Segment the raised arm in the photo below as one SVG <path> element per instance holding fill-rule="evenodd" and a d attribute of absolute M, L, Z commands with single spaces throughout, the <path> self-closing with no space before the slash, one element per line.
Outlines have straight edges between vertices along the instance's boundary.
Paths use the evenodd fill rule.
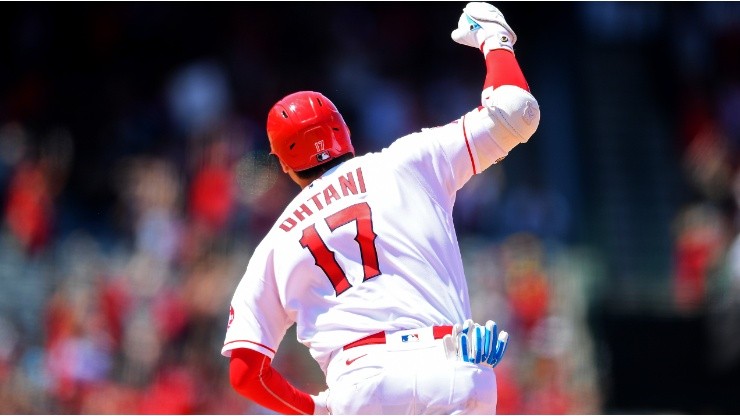
<path fill-rule="evenodd" d="M 518 144 L 527 142 L 539 126 L 540 114 L 539 104 L 532 94 L 514 53 L 514 45 L 518 38 L 498 9 L 490 4 L 481 2 L 471 2 L 466 5 L 451 36 L 455 42 L 479 49 L 484 55 L 487 70 L 481 97 L 481 107 L 466 118 L 466 129 L 469 133 L 477 154 L 478 172 L 483 170 L 507 155 Z"/>

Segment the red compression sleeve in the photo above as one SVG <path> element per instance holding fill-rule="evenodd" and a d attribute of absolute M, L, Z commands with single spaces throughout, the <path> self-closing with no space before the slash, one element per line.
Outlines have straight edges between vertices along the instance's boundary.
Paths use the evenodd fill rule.
<path fill-rule="evenodd" d="M 488 52 L 485 58 L 487 71 L 483 89 L 493 86 L 494 89 L 502 85 L 513 85 L 530 92 L 528 84 L 523 74 L 515 55 L 510 51 L 503 49 L 495 49 Z"/>
<path fill-rule="evenodd" d="M 244 348 L 240 348 L 232 351 L 230 363 L 230 382 L 236 391 L 260 405 L 273 411 L 283 414 L 314 414 L 314 402 L 310 395 L 295 388 L 278 372 L 272 368 L 270 358 L 259 352 Z"/>

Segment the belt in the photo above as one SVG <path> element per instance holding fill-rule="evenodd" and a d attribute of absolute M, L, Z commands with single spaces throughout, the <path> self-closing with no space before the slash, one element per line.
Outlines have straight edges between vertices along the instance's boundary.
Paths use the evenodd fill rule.
<path fill-rule="evenodd" d="M 387 335 L 385 331 L 380 331 L 382 332 L 375 333 L 348 344 L 343 347 L 344 350 L 366 345 L 381 344 L 386 344 L 387 340 Z M 431 327 L 431 332 L 434 340 L 440 339 L 447 335 L 452 333 L 452 326 L 447 325 L 445 326 L 435 326 Z M 401 342 L 411 342 L 419 340 L 419 333 L 415 333 L 415 330 L 405 330 L 401 336 Z M 419 332 L 429 329 L 427 328 L 418 329 Z"/>

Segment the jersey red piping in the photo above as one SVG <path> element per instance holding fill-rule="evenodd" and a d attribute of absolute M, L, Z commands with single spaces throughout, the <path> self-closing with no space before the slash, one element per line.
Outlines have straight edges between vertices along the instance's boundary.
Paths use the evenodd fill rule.
<path fill-rule="evenodd" d="M 473 170 L 473 174 L 477 174 L 477 172 L 471 149 L 470 144 L 467 137 L 467 134 L 465 126 L 465 116 L 463 116 L 462 128 L 467 149 L 471 162 L 471 163 Z"/>
<path fill-rule="evenodd" d="M 253 344 L 264 348 L 268 350 L 274 354 L 277 352 L 271 348 L 259 343 L 247 340 L 235 340 L 224 344 L 224 347 L 230 344 L 236 343 L 239 342 L 245 342 Z"/>

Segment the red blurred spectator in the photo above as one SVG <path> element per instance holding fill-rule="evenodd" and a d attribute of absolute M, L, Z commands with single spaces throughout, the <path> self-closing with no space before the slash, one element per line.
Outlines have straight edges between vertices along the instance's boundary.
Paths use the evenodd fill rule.
<path fill-rule="evenodd" d="M 496 376 L 498 395 L 498 401 L 496 411 L 497 414 L 522 414 L 524 411 L 522 403 L 522 394 L 521 389 L 515 377 L 515 373 L 511 369 L 511 364 L 504 361 L 496 368 Z"/>
<path fill-rule="evenodd" d="M 514 317 L 519 321 L 525 331 L 529 332 L 538 322 L 546 316 L 549 307 L 551 290 L 544 264 L 544 252 L 541 240 L 535 235 L 528 233 L 519 233 L 511 236 L 505 241 L 502 247 L 503 261 L 506 277 L 506 290 Z"/>
<path fill-rule="evenodd" d="M 114 348 L 118 349 L 121 345 L 123 338 L 124 320 L 131 303 L 131 296 L 124 282 L 124 279 L 113 279 L 107 280 L 103 278 L 100 282 L 98 298 L 99 300 L 98 308 L 100 309 L 104 323 L 104 328 L 108 333 Z"/>
<path fill-rule="evenodd" d="M 46 348 L 49 349 L 54 345 L 73 334 L 76 324 L 76 316 L 69 300 L 61 291 L 56 291 L 49 299 L 46 304 L 45 317 L 45 340 Z"/>
<path fill-rule="evenodd" d="M 157 294 L 152 306 L 152 311 L 156 327 L 156 331 L 158 338 L 164 342 L 169 341 L 177 337 L 185 328 L 188 323 L 188 314 L 187 305 L 183 299 L 180 291 L 168 288 L 162 290 Z"/>
<path fill-rule="evenodd" d="M 572 396 L 567 390 L 565 376 L 566 372 L 560 358 L 546 357 L 537 357 L 534 361 L 531 376 L 534 385 L 530 386 L 525 405 L 523 410 L 527 414 L 571 414 L 575 403 Z"/>
<path fill-rule="evenodd" d="M 228 160 L 228 144 L 224 141 L 218 140 L 211 144 L 205 151 L 203 158 L 203 164 L 196 173 L 190 188 L 189 203 L 190 213 L 196 222 L 206 226 L 211 232 L 219 232 L 226 226 L 231 216 L 235 201 L 235 180 L 233 171 Z"/>
<path fill-rule="evenodd" d="M 679 307 L 683 309 L 693 309 L 702 305 L 705 299 L 708 280 L 713 269 L 718 263 L 725 249 L 727 241 L 724 232 L 725 228 L 720 213 L 716 210 L 707 206 L 700 205 L 687 208 L 678 218 L 678 234 L 675 249 L 675 299 Z"/>
<path fill-rule="evenodd" d="M 135 388 L 110 381 L 105 381 L 95 385 L 91 386 L 84 391 L 80 407 L 80 414 L 108 414 L 112 415 L 117 414 L 135 414 L 138 409 L 141 393 Z"/>
<path fill-rule="evenodd" d="M 548 310 L 550 294 L 550 287 L 546 276 L 543 272 L 536 270 L 532 270 L 514 276 L 509 284 L 508 293 L 511 306 L 514 314 L 520 321 L 525 330 L 529 331 L 542 319 L 546 316 Z"/>
<path fill-rule="evenodd" d="M 168 368 L 159 372 L 154 382 L 143 394 L 138 414 L 168 414 L 173 415 L 194 414 L 196 403 L 195 394 L 198 389 L 205 388 L 201 385 L 197 386 L 192 374 L 184 368 L 181 367 L 177 368 Z"/>
<path fill-rule="evenodd" d="M 34 252 L 44 247 L 49 240 L 52 226 L 53 200 L 48 181 L 48 173 L 45 163 L 41 162 L 36 163 L 22 162 L 17 168 L 10 182 L 8 192 L 8 199 L 5 211 L 5 218 L 12 233 L 21 243 L 28 252 Z"/>

